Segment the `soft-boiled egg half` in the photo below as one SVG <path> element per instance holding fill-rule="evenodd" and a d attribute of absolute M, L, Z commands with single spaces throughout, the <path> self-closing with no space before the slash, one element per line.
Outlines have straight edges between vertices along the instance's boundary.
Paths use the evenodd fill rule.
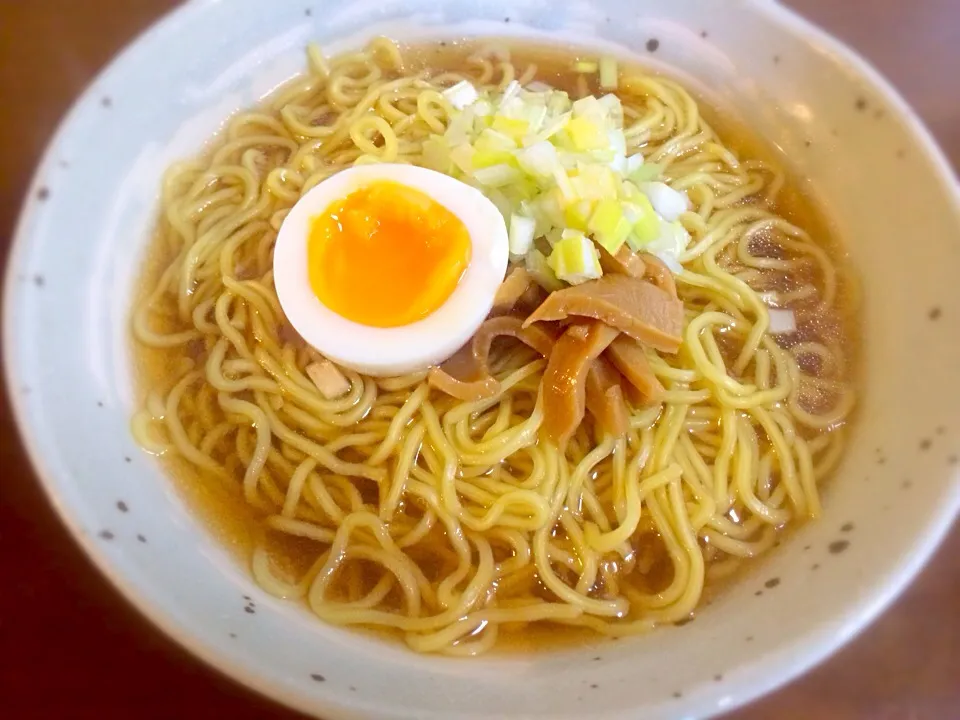
<path fill-rule="evenodd" d="M 470 339 L 489 312 L 508 263 L 508 234 L 502 214 L 480 191 L 441 173 L 419 167 L 396 164 L 361 165 L 337 173 L 307 192 L 293 207 L 282 224 L 274 251 L 274 279 L 279 301 L 290 323 L 308 343 L 337 364 L 374 376 L 392 376 L 419 370 L 446 360 Z"/>

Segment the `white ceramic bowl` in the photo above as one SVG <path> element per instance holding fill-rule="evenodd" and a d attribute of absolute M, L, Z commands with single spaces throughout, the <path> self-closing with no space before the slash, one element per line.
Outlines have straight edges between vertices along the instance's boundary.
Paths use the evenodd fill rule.
<path fill-rule="evenodd" d="M 322 0 L 195 0 L 166 18 L 136 42 L 97 79 L 71 112 L 40 165 L 17 235 L 6 288 L 5 365 L 17 416 L 34 463 L 56 508 L 95 563 L 135 605 L 177 641 L 233 678 L 288 705 L 328 718 L 689 717 L 709 715 L 747 701 L 798 674 L 837 648 L 879 613 L 916 573 L 952 522 L 960 503 L 957 457 L 960 452 L 960 282 L 960 202 L 954 178 L 916 117 L 878 74 L 836 42 L 771 1 L 653 0 L 633 4 L 615 0 L 359 0 L 348 4 Z M 304 44 L 315 37 L 334 52 L 381 31 L 395 36 L 530 33 L 631 49 L 646 59 L 670 64 L 708 86 L 778 147 L 836 222 L 863 279 L 866 368 L 860 420 L 839 476 L 825 489 L 823 519 L 803 527 L 688 626 L 665 628 L 645 637 L 543 654 L 459 661 L 414 655 L 403 648 L 321 624 L 298 607 L 265 596 L 198 524 L 156 464 L 138 450 L 130 436 L 131 376 L 127 345 L 130 295 L 154 215 L 161 171 L 172 160 L 195 152 L 233 110 L 246 106 L 304 66 Z M 244 594 L 255 598 L 256 614 L 245 612 Z M 780 584 L 756 595 L 774 577 Z"/>

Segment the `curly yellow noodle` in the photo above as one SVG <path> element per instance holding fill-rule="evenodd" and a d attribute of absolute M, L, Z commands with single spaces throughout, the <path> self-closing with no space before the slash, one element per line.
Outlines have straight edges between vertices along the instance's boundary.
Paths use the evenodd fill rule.
<path fill-rule="evenodd" d="M 693 205 L 679 220 L 692 237 L 675 280 L 685 311 L 684 345 L 676 356 L 645 352 L 666 393 L 657 405 L 629 409 L 629 430 L 623 438 L 603 437 L 590 421 L 582 424 L 563 453 L 540 439 L 544 405 L 540 387 L 546 361 L 524 347 L 496 351 L 490 361 L 501 388 L 493 398 L 462 403 L 430 389 L 424 371 L 393 378 L 372 378 L 344 369 L 350 390 L 334 400 L 320 394 L 305 370 L 321 356 L 292 337 L 273 285 L 272 250 L 280 226 L 293 204 L 313 186 L 351 164 L 383 162 L 421 163 L 423 142 L 444 131 L 455 113 L 442 91 L 465 78 L 486 91 L 535 80 L 544 63 L 518 62 L 502 44 L 460 47 L 460 60 L 437 68 L 381 37 L 362 50 L 327 59 L 316 44 L 307 48 L 308 73 L 279 88 L 257 111 L 236 114 L 206 157 L 170 167 L 161 184 L 161 214 L 154 243 L 161 258 L 131 316 L 133 337 L 144 353 L 166 358 L 162 380 L 152 384 L 130 425 L 144 450 L 186 461 L 203 481 L 223 482 L 256 512 L 260 529 L 249 559 L 254 580 L 273 596 L 302 600 L 323 621 L 393 629 L 416 651 L 470 656 L 489 651 L 509 632 L 540 624 L 574 626 L 617 638 L 690 617 L 709 583 L 734 575 L 745 561 L 771 549 L 781 527 L 821 512 L 821 483 L 839 464 L 855 399 L 844 337 L 807 335 L 782 342 L 770 333 L 769 304 L 823 317 L 838 313 L 849 282 L 835 259 L 808 232 L 777 213 L 773 202 L 785 192 L 785 174 L 765 160 L 741 160 L 706 121 L 691 94 L 670 79 L 625 69 L 620 89 L 628 148 L 661 165 L 666 183 L 686 192 Z M 276 553 L 278 538 L 293 538 L 311 550 L 294 578 Z M 591 91 L 586 75 L 567 83 L 583 95 Z"/>

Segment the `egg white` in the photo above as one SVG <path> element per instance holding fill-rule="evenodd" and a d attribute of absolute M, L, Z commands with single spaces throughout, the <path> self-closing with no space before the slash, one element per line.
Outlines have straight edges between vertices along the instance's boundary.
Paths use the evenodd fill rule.
<path fill-rule="evenodd" d="M 489 313 L 497 290 L 505 275 L 508 259 L 508 234 L 504 219 L 494 204 L 478 190 L 439 172 L 410 165 L 394 164 L 369 164 L 342 170 L 308 191 L 293 207 L 283 222 L 274 248 L 274 280 L 279 301 L 289 321 L 305 341 L 331 360 L 343 366 L 371 376 L 395 376 L 427 368 L 448 358 L 468 341 Z M 470 262 L 454 291 L 439 308 L 423 319 L 408 325 L 390 328 L 373 327 L 351 321 L 323 305 L 314 293 L 309 282 L 307 245 L 312 219 L 327 210 L 331 204 L 376 181 L 391 181 L 423 192 L 458 217 L 468 232 L 471 245 Z"/>

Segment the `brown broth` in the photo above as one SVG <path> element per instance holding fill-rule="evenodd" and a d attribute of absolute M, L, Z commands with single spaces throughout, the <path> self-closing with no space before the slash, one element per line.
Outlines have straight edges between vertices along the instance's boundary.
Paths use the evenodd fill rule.
<path fill-rule="evenodd" d="M 281 569 L 293 576 L 306 570 L 317 556 L 315 543 L 266 532 L 256 511 L 244 501 L 238 487 L 224 485 L 177 457 L 164 457 L 161 463 L 188 505 L 237 561 L 248 567 L 255 543 L 267 541 L 270 553 Z M 847 357 L 846 378 L 853 383 L 859 353 L 856 319 L 858 294 L 842 248 L 830 223 L 801 189 L 802 183 L 788 173 L 787 181 L 773 210 L 805 230 L 826 250 L 838 268 L 838 316 L 827 331 L 842 342 Z M 578 58 L 592 59 L 592 54 L 582 49 L 540 46 L 499 40 L 497 44 L 508 48 L 519 73 L 530 63 L 538 65 L 537 79 L 578 95 L 578 80 L 571 64 Z M 782 167 L 789 163 L 739 121 L 734 113 L 715 107 L 699 88 L 686 86 L 697 101 L 703 115 L 737 157 L 762 159 Z M 512 652 L 564 647 L 596 641 L 599 636 L 585 629 L 545 623 L 521 628 L 503 626 L 496 650 Z M 491 45 L 491 40 L 423 44 L 403 49 L 409 70 L 427 69 L 434 71 L 467 69 L 466 58 L 480 47 Z M 182 358 L 182 351 L 150 349 L 135 343 L 133 354 L 140 402 L 151 389 L 168 390 L 177 376 L 176 369 Z M 170 256 L 159 240 L 152 241 L 143 270 L 141 292 L 154 287 Z M 708 583 L 700 606 L 757 563 L 746 562 L 730 577 Z M 622 70 L 657 75 L 650 69 L 621 62 Z M 376 577 L 361 566 L 357 568 L 369 588 Z M 181 328 L 172 320 L 162 331 L 171 332 Z M 428 576 L 442 568 L 423 568 Z M 588 83 L 588 92 L 599 92 L 595 84 Z"/>

